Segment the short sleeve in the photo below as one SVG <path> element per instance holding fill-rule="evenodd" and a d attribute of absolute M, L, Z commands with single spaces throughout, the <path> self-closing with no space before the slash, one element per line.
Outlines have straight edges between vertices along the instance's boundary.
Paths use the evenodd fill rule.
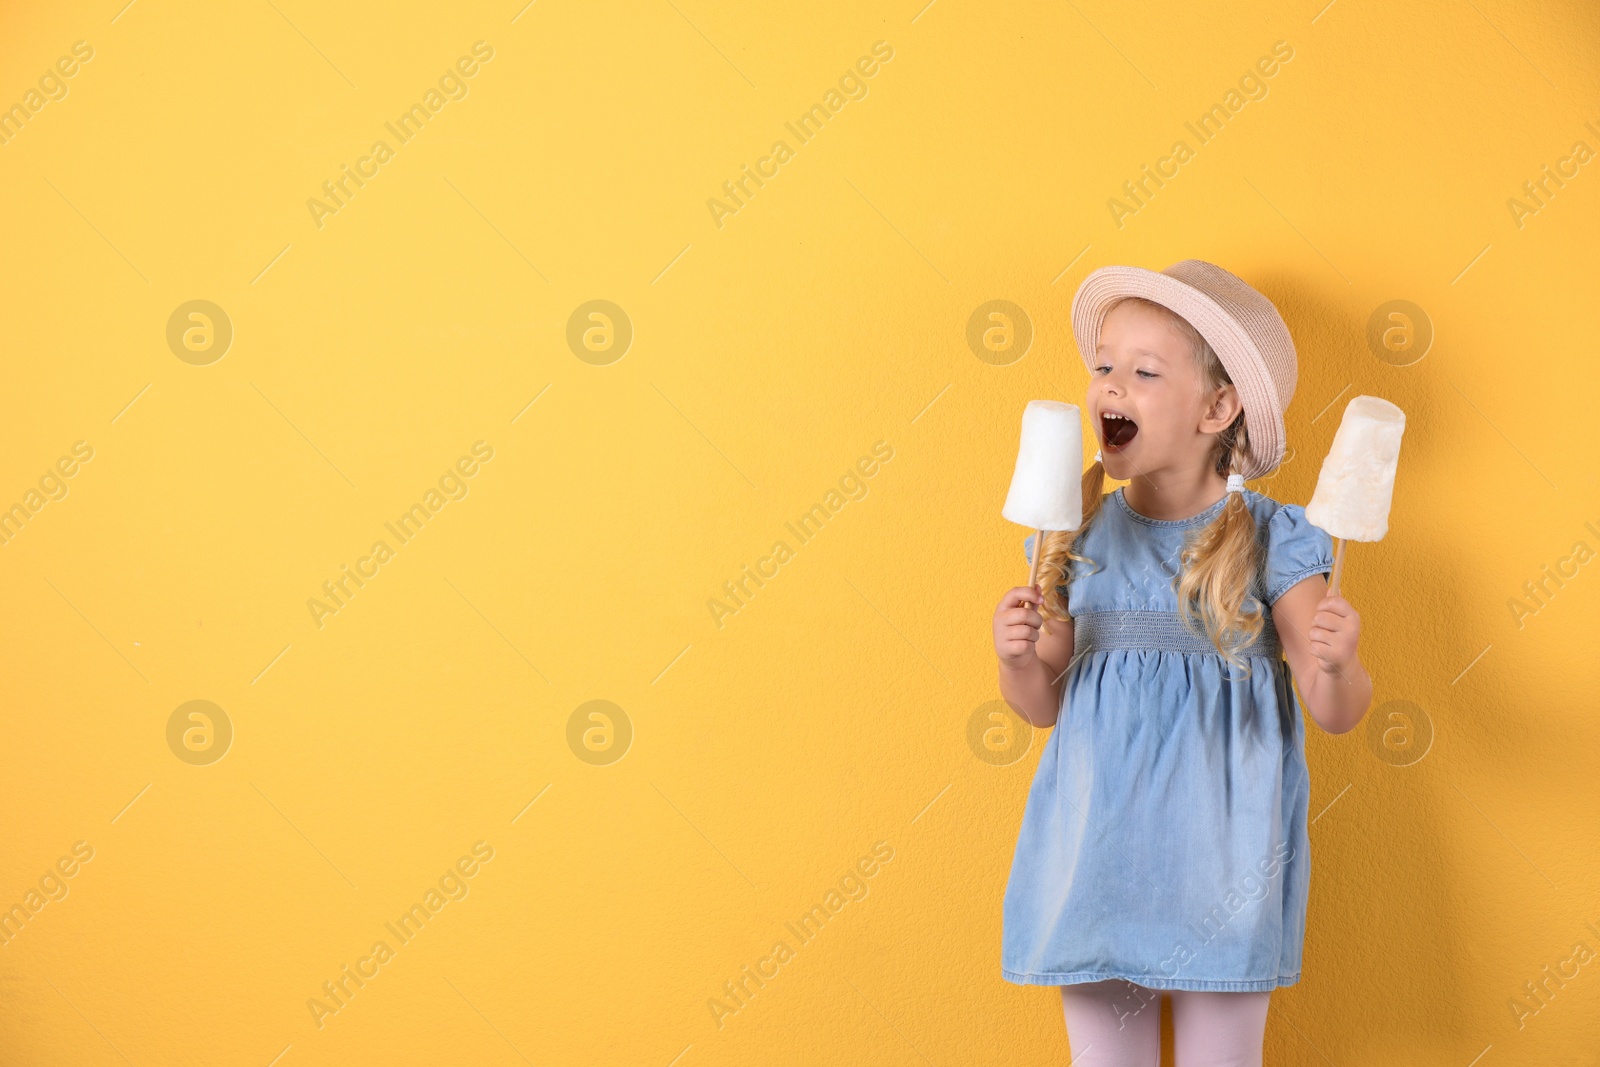
<path fill-rule="evenodd" d="M 1318 573 L 1330 576 L 1333 565 L 1332 539 L 1328 533 L 1310 523 L 1301 505 L 1283 504 L 1269 520 L 1263 574 L 1263 582 L 1267 595 L 1266 602 L 1269 607 L 1299 582 Z"/>

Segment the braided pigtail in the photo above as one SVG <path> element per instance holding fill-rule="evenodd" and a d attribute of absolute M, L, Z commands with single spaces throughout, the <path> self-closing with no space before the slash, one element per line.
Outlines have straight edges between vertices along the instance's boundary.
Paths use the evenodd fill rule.
<path fill-rule="evenodd" d="M 1047 632 L 1050 619 L 1068 619 L 1067 604 L 1071 561 L 1075 560 L 1099 567 L 1094 561 L 1076 552 L 1077 544 L 1100 509 L 1105 482 L 1104 462 L 1097 451 L 1094 461 L 1082 477 L 1083 519 L 1077 531 L 1048 531 L 1044 533 L 1038 583 L 1043 591 L 1041 610 Z"/>

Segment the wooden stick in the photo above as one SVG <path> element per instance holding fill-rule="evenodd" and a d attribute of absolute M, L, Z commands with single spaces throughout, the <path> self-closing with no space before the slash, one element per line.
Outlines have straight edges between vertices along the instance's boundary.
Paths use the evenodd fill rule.
<path fill-rule="evenodd" d="M 1032 555 L 1029 585 L 1031 587 L 1037 584 L 1045 530 L 1036 530 L 1035 534 Z"/>
<path fill-rule="evenodd" d="M 1328 591 L 1330 595 L 1337 595 L 1338 591 L 1345 545 L 1348 540 L 1340 538 L 1335 538 L 1335 559 Z"/>

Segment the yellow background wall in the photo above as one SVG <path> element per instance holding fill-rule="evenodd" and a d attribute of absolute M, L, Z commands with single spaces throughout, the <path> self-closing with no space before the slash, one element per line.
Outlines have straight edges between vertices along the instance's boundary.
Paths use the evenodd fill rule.
<path fill-rule="evenodd" d="M 1580 3 L 1116 5 L 841 3 L 786 9 L 685 0 L 384 5 L 110 3 L 7 4 L 0 19 L 0 104 L 25 106 L 0 149 L 7 361 L 0 424 L 0 507 L 21 506 L 0 550 L 5 706 L 0 906 L 24 908 L 0 950 L 0 1060 L 8 1064 L 998 1064 L 1068 1062 L 1057 994 L 1000 980 L 1000 904 L 1026 792 L 1045 734 L 990 750 L 980 738 L 997 693 L 988 619 L 1003 589 L 1026 580 L 1021 531 L 999 515 L 1027 399 L 1081 400 L 1086 379 L 1065 318 L 1075 286 L 1096 266 L 1209 258 L 1277 301 L 1301 353 L 1287 463 L 1255 489 L 1303 504 L 1349 397 L 1380 394 L 1410 416 L 1389 537 L 1349 547 L 1345 574 L 1377 692 L 1369 722 L 1341 737 L 1310 730 L 1314 862 L 1304 980 L 1273 996 L 1268 1062 L 1306 1064 L 1595 1064 L 1600 940 L 1596 775 L 1595 243 L 1600 236 L 1595 15 Z M 1015 303 L 1032 329 L 1027 351 L 969 346 L 968 319 L 992 299 Z M 1181 138 L 1193 157 L 1120 224 L 1107 204 Z M 808 142 L 786 129 L 880 43 L 888 51 Z M 1410 301 L 1411 347 L 1369 346 L 1368 321 L 1392 300 Z M 781 540 L 790 548 L 734 613 L 710 605 Z M 1205 145 L 1185 128 L 1245 79 L 1236 115 Z M 708 1007 L 749 965 L 777 973 L 735 1012 Z M 444 79 L 435 114 L 404 144 L 385 128 Z M 748 164 L 770 175 L 734 212 L 707 206 Z M 1507 206 L 1548 164 L 1570 175 L 1534 212 Z M 592 299 L 613 303 L 611 348 L 568 320 Z M 819 902 L 839 910 L 804 944 L 785 927 Z M 371 976 L 334 1010 L 323 989 L 349 966 Z M 437 911 L 404 943 L 385 926 L 431 899 Z M 336 206 L 321 188 L 360 163 L 371 176 Z M 321 591 L 350 566 L 370 576 L 338 605 Z M 817 504 L 828 521 L 804 544 L 785 527 Z M 386 528 L 416 503 L 430 516 L 408 542 Z M 1278 41 L 1293 54 L 1268 77 L 1245 78 Z M 219 308 L 184 347 L 191 300 Z"/>

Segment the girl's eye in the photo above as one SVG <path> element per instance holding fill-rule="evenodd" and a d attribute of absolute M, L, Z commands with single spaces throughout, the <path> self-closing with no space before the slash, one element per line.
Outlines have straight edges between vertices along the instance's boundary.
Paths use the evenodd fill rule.
<path fill-rule="evenodd" d="M 1137 372 L 1143 376 L 1149 378 L 1155 378 L 1159 376 L 1151 372 L 1141 371 L 1143 370 Z"/>

